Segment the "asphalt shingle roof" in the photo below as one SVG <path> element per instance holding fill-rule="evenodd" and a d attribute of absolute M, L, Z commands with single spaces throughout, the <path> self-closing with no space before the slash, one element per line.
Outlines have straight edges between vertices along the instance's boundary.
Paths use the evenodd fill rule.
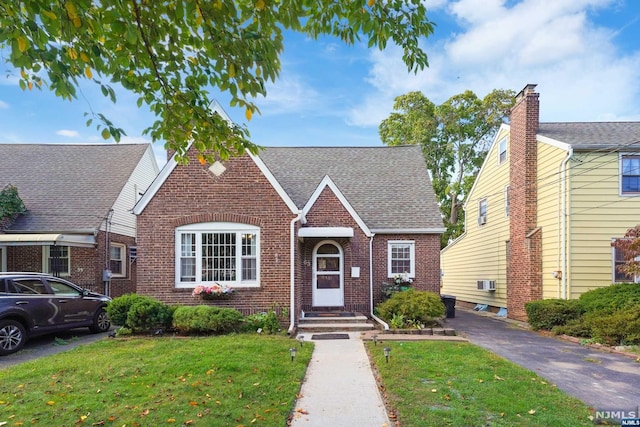
<path fill-rule="evenodd" d="M 443 224 L 421 150 L 419 146 L 398 146 L 390 147 L 269 147 L 260 153 L 261 159 L 294 202 L 298 208 L 302 209 L 326 174 L 328 175 L 370 229 L 443 229 Z"/>
<path fill-rule="evenodd" d="M 576 149 L 581 149 L 585 150 L 603 148 L 614 148 L 625 147 L 631 150 L 636 150 L 640 149 L 640 122 L 567 122 L 563 123 L 551 122 L 544 122 L 539 125 L 538 134 L 547 137 L 572 145 Z"/>
<path fill-rule="evenodd" d="M 55 232 L 98 229 L 100 225 L 147 148 L 146 144 L 59 145 L 55 144 L 0 144 L 0 189 L 9 184 L 15 185 L 28 211 L 27 215 L 21 215 L 8 230 L 12 231 L 37 232 Z"/>

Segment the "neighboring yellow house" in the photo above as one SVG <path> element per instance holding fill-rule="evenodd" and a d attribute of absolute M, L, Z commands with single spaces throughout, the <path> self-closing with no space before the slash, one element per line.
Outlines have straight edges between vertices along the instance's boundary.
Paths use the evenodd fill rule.
<path fill-rule="evenodd" d="M 524 304 L 532 300 L 554 298 L 575 299 L 588 290 L 634 279 L 616 272 L 615 265 L 623 260 L 611 245 L 613 241 L 624 236 L 627 230 L 640 223 L 640 122 L 539 123 L 539 95 L 534 92 L 535 85 L 529 85 L 519 94 L 511 115 L 510 125 L 501 125 L 465 204 L 466 220 L 465 233 L 441 251 L 442 293 L 456 296 L 459 301 L 507 309 L 508 317 L 525 320 Z"/>

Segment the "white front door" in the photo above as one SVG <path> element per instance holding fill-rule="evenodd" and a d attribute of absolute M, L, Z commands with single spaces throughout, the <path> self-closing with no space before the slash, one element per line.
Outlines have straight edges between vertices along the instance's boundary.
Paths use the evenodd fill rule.
<path fill-rule="evenodd" d="M 344 305 L 344 288 L 343 265 L 343 256 L 341 248 L 335 241 L 322 241 L 314 248 L 313 255 L 313 306 L 322 307 L 336 307 Z"/>

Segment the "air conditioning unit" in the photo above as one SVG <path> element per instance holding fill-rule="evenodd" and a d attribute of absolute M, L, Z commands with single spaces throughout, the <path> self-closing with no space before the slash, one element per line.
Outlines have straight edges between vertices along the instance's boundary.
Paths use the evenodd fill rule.
<path fill-rule="evenodd" d="M 478 280 L 477 283 L 477 288 L 478 290 L 489 291 L 495 291 L 496 289 L 496 282 L 493 280 Z"/>
<path fill-rule="evenodd" d="M 485 215 L 480 215 L 478 218 L 478 225 L 482 225 L 486 224 L 487 220 L 487 216 Z"/>

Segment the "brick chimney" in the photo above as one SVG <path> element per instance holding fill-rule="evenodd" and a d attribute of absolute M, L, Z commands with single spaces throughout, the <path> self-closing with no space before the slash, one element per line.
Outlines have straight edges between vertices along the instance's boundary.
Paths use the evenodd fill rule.
<path fill-rule="evenodd" d="M 542 261 L 541 253 L 542 231 L 537 225 L 537 141 L 536 137 L 539 125 L 539 94 L 535 92 L 536 84 L 528 84 L 516 97 L 516 102 L 510 113 L 510 240 L 507 246 L 507 308 L 509 317 L 520 320 L 526 320 L 525 303 L 542 298 Z"/>

